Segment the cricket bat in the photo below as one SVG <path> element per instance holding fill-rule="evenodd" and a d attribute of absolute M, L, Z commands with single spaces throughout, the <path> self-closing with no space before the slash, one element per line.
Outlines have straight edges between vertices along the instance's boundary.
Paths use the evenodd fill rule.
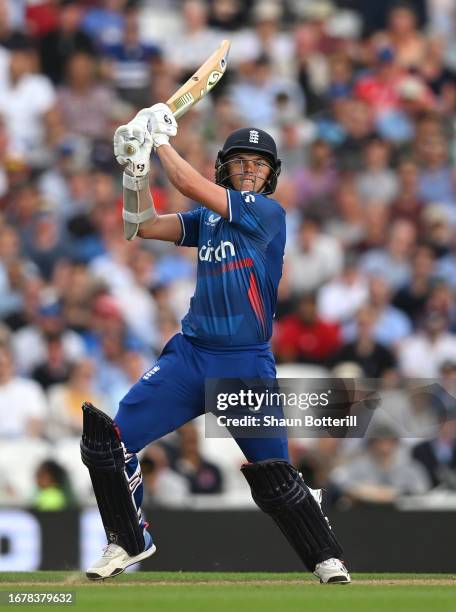
<path fill-rule="evenodd" d="M 168 99 L 166 103 L 172 111 L 176 119 L 182 116 L 212 89 L 222 77 L 226 70 L 229 51 L 231 43 L 229 40 L 223 40 L 221 44 L 190 78 Z M 127 144 L 125 148 L 128 155 L 134 155 L 136 152 L 136 145 L 132 142 Z"/>

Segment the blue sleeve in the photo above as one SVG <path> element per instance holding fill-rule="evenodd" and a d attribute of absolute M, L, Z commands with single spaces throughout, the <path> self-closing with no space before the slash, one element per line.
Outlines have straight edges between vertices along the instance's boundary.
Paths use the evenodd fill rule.
<path fill-rule="evenodd" d="M 285 226 L 285 212 L 278 202 L 255 192 L 227 190 L 229 210 L 229 222 L 234 225 L 246 233 L 263 241 L 268 242 Z"/>
<path fill-rule="evenodd" d="M 177 213 L 181 224 L 182 231 L 182 235 L 180 240 L 176 242 L 176 246 L 181 246 L 194 247 L 198 246 L 200 218 L 203 208 L 200 207 L 191 211 L 182 213 Z"/>

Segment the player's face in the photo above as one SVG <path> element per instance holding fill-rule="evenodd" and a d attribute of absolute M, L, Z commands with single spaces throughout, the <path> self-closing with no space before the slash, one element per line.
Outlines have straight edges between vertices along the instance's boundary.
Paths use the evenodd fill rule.
<path fill-rule="evenodd" d="M 267 159 L 257 154 L 243 153 L 237 153 L 229 158 L 227 166 L 228 170 L 228 175 L 235 190 L 242 191 L 254 191 L 260 194 L 271 171 L 271 167 Z"/>

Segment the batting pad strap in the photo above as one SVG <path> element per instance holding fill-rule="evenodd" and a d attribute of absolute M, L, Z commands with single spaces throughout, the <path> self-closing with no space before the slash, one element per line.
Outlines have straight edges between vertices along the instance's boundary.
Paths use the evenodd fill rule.
<path fill-rule="evenodd" d="M 124 220 L 130 223 L 139 224 L 151 218 L 156 216 L 156 212 L 153 207 L 149 207 L 149 208 L 145 210 L 138 213 L 132 212 L 124 208 L 123 208 L 122 212 L 122 216 Z"/>
<path fill-rule="evenodd" d="M 314 571 L 316 564 L 333 557 L 342 559 L 343 552 L 319 506 L 297 470 L 286 461 L 278 459 L 263 461 L 242 466 L 241 470 L 251 488 L 252 497 L 260 509 L 271 516 L 306 567 L 310 571 Z"/>
<path fill-rule="evenodd" d="M 108 542 L 117 544 L 126 550 L 130 556 L 136 556 L 144 550 L 145 542 L 142 528 L 140 524 L 140 510 L 135 506 L 133 494 L 128 482 L 125 470 L 125 452 L 115 425 L 110 417 L 87 402 L 82 405 L 83 415 L 83 432 L 80 446 L 82 460 L 88 469 Z"/>
<path fill-rule="evenodd" d="M 141 191 L 149 186 L 149 174 L 140 177 L 136 177 L 124 171 L 123 176 L 123 187 L 132 191 L 137 191 L 135 192 Z"/>

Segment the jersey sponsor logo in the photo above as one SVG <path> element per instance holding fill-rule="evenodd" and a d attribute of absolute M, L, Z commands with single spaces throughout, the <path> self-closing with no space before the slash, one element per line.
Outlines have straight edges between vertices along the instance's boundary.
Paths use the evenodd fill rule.
<path fill-rule="evenodd" d="M 143 375 L 142 380 L 148 380 L 161 369 L 159 365 L 156 365 L 153 367 Z"/>
<path fill-rule="evenodd" d="M 234 245 L 229 241 L 221 241 L 219 245 L 213 247 L 210 239 L 207 245 L 203 245 L 199 250 L 199 260 L 201 261 L 210 262 L 215 261 L 219 262 L 230 257 L 234 257 L 236 256 Z"/>
<path fill-rule="evenodd" d="M 257 130 L 250 130 L 249 133 L 249 142 L 251 143 L 258 144 L 259 140 L 259 134 Z"/>

